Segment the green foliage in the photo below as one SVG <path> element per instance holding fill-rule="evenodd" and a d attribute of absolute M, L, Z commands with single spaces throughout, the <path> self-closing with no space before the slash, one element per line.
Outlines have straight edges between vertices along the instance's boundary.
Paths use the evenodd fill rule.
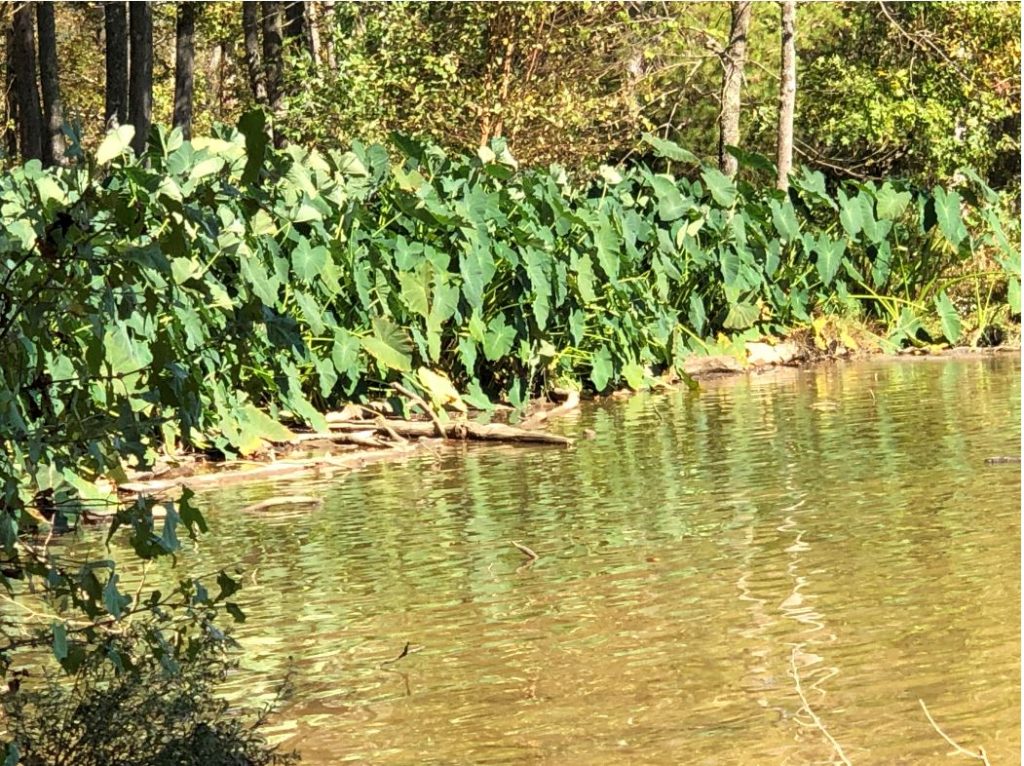
<path fill-rule="evenodd" d="M 812 312 L 858 302 L 862 313 L 890 324 L 893 343 L 921 341 L 921 321 L 948 271 L 989 250 L 1005 264 L 1002 279 L 1020 274 L 1012 237 L 988 201 L 994 194 L 975 177 L 958 192 L 936 188 L 931 194 L 902 183 L 846 183 L 830 192 L 822 175 L 805 170 L 794 178 L 790 195 L 733 181 L 704 166 L 694 181 L 634 164 L 573 184 L 559 168 L 520 170 L 502 140 L 475 156 L 450 155 L 435 146 L 397 137 L 404 160 L 392 165 L 384 147 L 355 144 L 350 152 L 271 151 L 257 116 L 246 116 L 237 130 L 186 143 L 176 131 L 155 130 L 145 164 L 117 152 L 124 136 L 109 137 L 97 165 L 44 172 L 32 162 L 0 179 L 0 285 L 0 425 L 6 438 L 0 457 L 4 558 L 16 560 L 18 534 L 38 523 L 27 511 L 73 523 L 88 503 L 106 500 L 97 479 L 150 463 L 160 452 L 181 447 L 233 454 L 256 451 L 266 441 L 288 437 L 281 421 L 299 421 L 324 431 L 323 411 L 346 400 L 377 396 L 393 379 L 417 386 L 413 371 L 423 366 L 446 376 L 458 389 L 519 403 L 554 380 L 587 380 L 598 390 L 620 385 L 642 386 L 648 373 L 673 368 L 722 330 L 760 332 L 807 322 Z M 161 537 L 142 546 L 174 549 L 173 509 Z M 668 158 L 689 157 L 680 147 L 658 140 L 651 145 Z M 938 303 L 944 329 L 955 335 L 947 301 Z"/>
<path fill-rule="evenodd" d="M 107 655 L 93 655 L 68 678 L 48 678 L 42 683 L 27 678 L 0 694 L 0 704 L 5 718 L 5 741 L 0 751 L 4 763 L 43 764 L 54 766 L 283 766 L 299 762 L 298 755 L 279 752 L 268 745 L 258 729 L 265 723 L 267 711 L 251 714 L 249 722 L 214 693 L 217 686 L 236 665 L 230 659 L 224 639 L 209 634 L 197 636 L 182 645 L 165 645 L 155 654 L 146 635 L 151 626 L 139 624 L 107 646 Z"/>

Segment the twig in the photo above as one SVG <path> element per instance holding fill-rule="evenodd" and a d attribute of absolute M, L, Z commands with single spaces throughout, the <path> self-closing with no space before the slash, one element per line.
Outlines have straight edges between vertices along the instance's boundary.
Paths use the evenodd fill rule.
<path fill-rule="evenodd" d="M 828 731 L 819 717 L 812 709 L 803 691 L 799 673 L 795 660 L 797 649 L 794 645 L 790 658 L 791 673 L 794 679 L 796 690 L 802 704 L 802 708 L 811 719 L 813 724 L 825 737 L 830 743 L 843 764 L 847 766 L 853 766 L 845 754 L 840 744 Z"/>
<path fill-rule="evenodd" d="M 401 652 L 395 657 L 393 659 L 381 661 L 378 665 L 382 666 L 392 664 L 397 662 L 410 654 L 420 651 L 423 647 L 422 646 L 412 647 L 410 642 L 406 642 Z"/>
<path fill-rule="evenodd" d="M 919 699 L 918 701 L 925 715 L 929 722 L 938 734 L 958 753 L 971 758 L 982 761 L 987 766 L 991 766 L 990 762 L 983 747 L 979 747 L 977 753 L 968 750 L 957 743 L 941 729 L 928 710 L 923 699 Z"/>
<path fill-rule="evenodd" d="M 530 548 L 515 541 L 510 541 L 512 545 L 525 555 L 533 562 L 537 561 L 540 558 L 538 554 Z"/>
<path fill-rule="evenodd" d="M 433 422 L 437 432 L 438 436 L 444 439 L 448 438 L 446 430 L 434 411 L 425 401 L 422 397 L 406 388 L 397 382 L 393 382 L 391 386 L 395 391 L 410 399 L 422 409 L 423 409 Z"/>

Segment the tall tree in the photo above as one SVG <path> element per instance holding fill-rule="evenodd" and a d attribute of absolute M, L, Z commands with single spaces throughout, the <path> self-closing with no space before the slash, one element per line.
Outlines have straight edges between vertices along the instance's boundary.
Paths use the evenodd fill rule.
<path fill-rule="evenodd" d="M 301 45 L 308 54 L 315 67 L 317 55 L 316 47 L 313 40 L 312 25 L 306 1 L 301 0 L 290 0 L 284 3 L 285 16 L 284 37 L 288 40 L 292 40 Z"/>
<path fill-rule="evenodd" d="M 795 30 L 796 0 L 783 0 L 781 4 L 781 56 L 777 143 L 777 189 L 788 190 L 788 179 L 792 167 L 793 149 L 793 127 L 797 84 L 796 73 Z"/>
<path fill-rule="evenodd" d="M 172 126 L 181 128 L 185 139 L 191 139 L 193 108 L 195 44 L 194 39 L 196 2 L 179 2 L 177 10 L 175 77 L 175 88 Z"/>
<path fill-rule="evenodd" d="M 59 88 L 54 7 L 53 2 L 45 1 L 35 3 L 38 28 L 38 42 L 40 77 L 46 138 L 43 147 L 44 161 L 48 164 L 64 165 L 65 161 L 65 143 L 63 131 L 63 106 Z"/>
<path fill-rule="evenodd" d="M 5 36 L 5 91 L 6 123 L 4 134 L 4 145 L 8 157 L 14 159 L 18 154 L 18 126 L 20 122 L 18 111 L 17 80 L 17 66 L 15 62 L 15 54 L 14 31 L 12 24 L 7 23 L 7 8 L 4 8 Z"/>
<path fill-rule="evenodd" d="M 273 112 L 278 112 L 282 105 L 282 91 L 283 61 L 282 54 L 283 24 L 281 6 L 281 2 L 262 2 L 263 48 L 263 60 L 266 78 L 268 104 Z"/>
<path fill-rule="evenodd" d="M 130 64 L 129 77 L 129 100 L 128 119 L 135 129 L 132 146 L 137 155 L 141 155 L 145 150 L 152 119 L 152 75 L 153 71 L 152 16 L 152 8 L 148 2 L 137 0 L 129 3 Z"/>
<path fill-rule="evenodd" d="M 718 163 L 722 172 L 730 176 L 735 175 L 738 165 L 736 158 L 726 151 L 727 146 L 738 146 L 740 138 L 741 93 L 752 7 L 750 0 L 734 0 L 730 3 L 731 9 L 731 22 L 729 40 L 722 54 L 724 68 L 722 85 Z"/>
<path fill-rule="evenodd" d="M 267 105 L 267 93 L 265 77 L 261 65 L 259 30 L 260 21 L 259 17 L 260 7 L 257 2 L 242 2 L 245 63 L 250 87 L 254 98 L 258 104 Z"/>
<path fill-rule="evenodd" d="M 22 2 L 15 5 L 13 24 L 14 38 L 14 58 L 16 87 L 18 100 L 19 132 L 21 155 L 23 160 L 34 159 L 43 159 L 43 145 L 42 114 L 36 75 L 37 69 L 35 34 L 35 15 L 30 3 Z"/>
<path fill-rule="evenodd" d="M 281 2 L 262 2 L 263 46 L 264 70 L 265 68 L 268 105 L 273 115 L 280 116 L 283 106 L 283 15 Z M 274 124 L 273 128 L 274 144 L 280 148 L 284 143 L 283 136 Z"/>
<path fill-rule="evenodd" d="M 108 0 L 104 5 L 105 59 L 105 106 L 104 119 L 109 127 L 115 122 L 120 126 L 128 123 L 128 28 L 126 3 L 122 1 Z"/>

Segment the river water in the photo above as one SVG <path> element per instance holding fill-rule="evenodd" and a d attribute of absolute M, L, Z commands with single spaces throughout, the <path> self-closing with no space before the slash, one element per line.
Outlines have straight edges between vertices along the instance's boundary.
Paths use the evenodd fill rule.
<path fill-rule="evenodd" d="M 318 481 L 261 485 L 201 495 L 212 534 L 182 562 L 195 571 L 240 562 L 249 572 L 241 603 L 249 619 L 235 631 L 246 651 L 243 670 L 230 681 L 230 692 L 253 702 L 267 700 L 290 669 L 295 690 L 270 727 L 275 740 L 300 750 L 306 763 L 809 764 L 847 761 L 858 764 L 948 764 L 948 747 L 924 717 L 921 699 L 944 730 L 966 747 L 984 746 L 993 764 L 1018 762 L 1020 748 L 1020 466 L 985 464 L 990 455 L 1020 455 L 1020 357 L 1004 355 L 985 358 L 862 362 L 707 382 L 702 391 L 647 394 L 584 409 L 555 427 L 571 437 L 595 432 L 569 449 L 461 446 Z M 321 494 L 323 507 L 242 514 L 240 507 L 275 494 Z M 541 557 L 532 566 L 511 541 L 533 549 Z M 411 652 L 390 664 L 408 642 Z"/>

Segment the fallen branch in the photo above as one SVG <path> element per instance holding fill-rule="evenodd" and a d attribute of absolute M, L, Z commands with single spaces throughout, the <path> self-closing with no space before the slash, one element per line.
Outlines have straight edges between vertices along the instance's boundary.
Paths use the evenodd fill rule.
<path fill-rule="evenodd" d="M 530 548 L 515 541 L 510 541 L 512 546 L 516 548 L 530 559 L 531 563 L 536 561 L 540 558 L 538 554 Z"/>
<path fill-rule="evenodd" d="M 984 748 L 979 747 L 977 753 L 968 750 L 957 743 L 941 729 L 928 710 L 923 700 L 919 698 L 919 703 L 925 715 L 929 722 L 938 734 L 958 753 L 967 757 L 982 761 L 985 766 L 991 766 Z"/>
<path fill-rule="evenodd" d="M 569 446 L 573 443 L 572 439 L 562 436 L 539 431 L 531 431 L 498 423 L 482 424 L 470 422 L 439 424 L 446 439 L 468 439 L 486 441 L 498 441 L 514 443 L 530 443 Z M 338 422 L 330 424 L 332 431 L 358 431 L 370 428 L 375 428 L 384 433 L 392 431 L 404 437 L 415 438 L 428 438 L 436 435 L 438 424 L 421 421 L 408 421 L 388 419 L 381 419 L 377 421 Z"/>
<path fill-rule="evenodd" d="M 280 478 L 328 468 L 351 468 L 392 454 L 396 451 L 412 451 L 411 447 L 396 445 L 395 449 L 384 452 L 368 453 L 357 451 L 341 455 L 328 455 L 302 460 L 283 460 L 247 470 L 232 470 L 178 477 L 162 480 L 127 482 L 117 486 L 118 492 L 133 494 L 160 494 L 183 487 L 199 490 L 212 488 L 271 477 Z"/>
<path fill-rule="evenodd" d="M 1020 456 L 995 456 L 984 459 L 986 464 L 1019 464 L 1023 461 Z"/>
<path fill-rule="evenodd" d="M 396 382 L 390 385 L 395 391 L 407 397 L 421 408 L 429 416 L 433 423 L 436 430 L 436 434 L 442 438 L 448 438 L 445 428 L 432 407 L 427 404 L 423 398 Z"/>
<path fill-rule="evenodd" d="M 376 429 L 346 432 L 325 432 L 301 433 L 286 441 L 274 443 L 281 444 L 298 444 L 310 442 L 326 442 L 350 444 L 366 447 L 378 448 L 389 446 L 374 437 Z"/>
<path fill-rule="evenodd" d="M 580 400 L 579 391 L 571 390 L 563 403 L 552 409 L 538 412 L 522 421 L 518 426 L 523 429 L 532 429 L 550 420 L 564 415 L 579 408 Z"/>
<path fill-rule="evenodd" d="M 276 496 L 263 501 L 252 504 L 242 509 L 242 513 L 259 511 L 286 505 L 322 505 L 322 499 L 310 496 L 296 495 L 294 496 Z"/>

